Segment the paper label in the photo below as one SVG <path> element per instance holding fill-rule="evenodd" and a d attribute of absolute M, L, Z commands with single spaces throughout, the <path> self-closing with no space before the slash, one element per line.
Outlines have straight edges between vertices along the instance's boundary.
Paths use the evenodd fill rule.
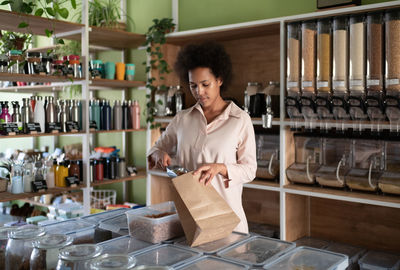
<path fill-rule="evenodd" d="M 362 86 L 363 81 L 361 80 L 350 80 L 350 86 Z"/>
<path fill-rule="evenodd" d="M 303 81 L 302 83 L 302 87 L 312 87 L 313 86 L 313 82 L 311 81 Z"/>
<path fill-rule="evenodd" d="M 386 81 L 386 85 L 395 85 L 399 84 L 399 79 L 387 79 Z"/>
<path fill-rule="evenodd" d="M 329 87 L 329 82 L 327 81 L 320 81 L 318 82 L 317 83 L 317 88 L 325 87 Z"/>
<path fill-rule="evenodd" d="M 287 83 L 287 87 L 290 88 L 294 88 L 298 87 L 298 82 L 296 82 L 288 81 Z"/>
<path fill-rule="evenodd" d="M 370 86 L 379 86 L 380 84 L 380 80 L 367 80 L 367 85 Z"/>
<path fill-rule="evenodd" d="M 345 87 L 345 81 L 333 81 L 333 87 Z"/>

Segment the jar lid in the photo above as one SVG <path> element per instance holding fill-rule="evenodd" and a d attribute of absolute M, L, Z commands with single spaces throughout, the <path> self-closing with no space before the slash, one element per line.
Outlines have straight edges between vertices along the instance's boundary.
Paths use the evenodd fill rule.
<path fill-rule="evenodd" d="M 42 237 L 38 240 L 34 241 L 33 245 L 34 245 L 35 248 L 44 249 L 53 249 L 57 248 L 59 249 L 72 244 L 73 240 L 74 239 L 70 236 L 65 235 L 61 234 L 50 234 Z"/>
<path fill-rule="evenodd" d="M 91 269 L 96 270 L 106 270 L 110 269 L 117 270 L 126 270 L 131 269 L 135 266 L 136 262 L 136 260 L 133 256 L 123 255 L 114 255 L 106 254 L 97 258 L 90 263 Z"/>
<path fill-rule="evenodd" d="M 11 50 L 8 52 L 12 55 L 21 55 L 22 53 L 22 51 L 20 50 Z"/>
<path fill-rule="evenodd" d="M 18 228 L 16 227 L 0 227 L 0 240 L 4 240 L 8 239 L 8 237 L 9 233 L 16 230 Z"/>
<path fill-rule="evenodd" d="M 60 252 L 59 258 L 63 260 L 72 261 L 80 261 L 84 260 L 93 259 L 101 255 L 102 251 L 102 247 L 94 244 L 84 244 L 80 245 L 74 245 L 63 248 Z"/>
<path fill-rule="evenodd" d="M 69 60 L 78 60 L 81 58 L 77 55 L 70 55 L 68 56 Z"/>
<path fill-rule="evenodd" d="M 103 63 L 102 60 L 93 60 L 93 63 L 96 64 L 102 64 Z"/>
<path fill-rule="evenodd" d="M 41 57 L 41 53 L 39 52 L 28 52 L 27 56 L 28 54 L 28 57 Z"/>
<path fill-rule="evenodd" d="M 135 67 L 135 64 L 131 63 L 127 63 L 126 66 L 127 67 Z"/>
<path fill-rule="evenodd" d="M 67 56 L 63 56 L 63 61 L 67 61 L 68 59 L 68 57 Z"/>
<path fill-rule="evenodd" d="M 9 235 L 10 238 L 15 239 L 30 239 L 39 237 L 45 235 L 45 229 L 36 225 L 26 225 L 21 227 L 20 227 L 14 231 L 11 231 Z"/>

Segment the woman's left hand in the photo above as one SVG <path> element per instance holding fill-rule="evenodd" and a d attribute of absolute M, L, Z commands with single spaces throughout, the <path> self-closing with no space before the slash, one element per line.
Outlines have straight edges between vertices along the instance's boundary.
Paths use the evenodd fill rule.
<path fill-rule="evenodd" d="M 218 163 L 214 163 L 210 164 L 205 164 L 203 165 L 193 172 L 193 175 L 201 174 L 200 179 L 199 177 L 199 182 L 204 182 L 204 186 L 210 184 L 212 179 L 218 174 L 220 174 L 225 177 L 227 177 L 227 169 L 225 165 L 226 164 Z"/>

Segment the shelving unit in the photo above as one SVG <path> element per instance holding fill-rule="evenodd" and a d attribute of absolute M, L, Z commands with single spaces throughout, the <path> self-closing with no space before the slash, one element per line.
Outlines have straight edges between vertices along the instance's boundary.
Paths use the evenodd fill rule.
<path fill-rule="evenodd" d="M 146 174 L 146 172 L 143 168 L 142 170 L 138 170 L 138 173 L 134 176 L 130 176 L 122 178 L 99 181 L 92 182 L 91 185 L 92 187 L 97 186 L 105 185 L 110 184 L 119 183 L 136 180 L 145 178 Z"/>
<path fill-rule="evenodd" d="M 93 134 L 104 133 L 114 133 L 131 132 L 138 132 L 142 131 L 140 132 L 146 131 L 146 128 L 142 127 L 141 129 L 133 129 L 117 130 L 99 130 L 91 131 L 89 132 Z"/>
<path fill-rule="evenodd" d="M 364 247 L 371 249 L 379 249 L 394 252 L 400 252 L 400 196 L 375 194 L 338 189 L 292 184 L 286 179 L 286 170 L 294 161 L 294 144 L 293 133 L 290 129 L 295 123 L 286 118 L 285 100 L 286 90 L 286 24 L 291 22 L 390 9 L 400 7 L 400 0 L 383 3 L 317 12 L 293 16 L 172 33 L 167 36 L 167 43 L 161 48 L 171 67 L 181 46 L 190 43 L 197 43 L 208 40 L 215 40 L 223 45 L 231 57 L 235 76 L 225 96 L 233 98 L 243 105 L 245 87 L 249 81 L 265 82 L 272 81 L 280 81 L 279 114 L 279 118 L 274 118 L 273 125 L 279 127 L 280 141 L 280 183 L 256 180 L 244 185 L 242 201 L 248 221 L 280 226 L 280 236 L 281 240 L 294 241 L 305 236 L 317 237 Z M 169 179 L 164 172 L 148 169 L 147 186 L 147 204 L 156 203 L 171 199 L 171 185 Z M 323 121 L 317 120 L 312 123 L 312 127 L 355 129 L 391 129 L 390 122 L 350 121 Z M 148 130 L 147 149 L 151 147 L 161 134 L 161 130 Z M 164 82 L 168 85 L 182 84 L 176 74 L 170 73 Z M 156 117 L 155 121 L 162 124 L 163 129 L 171 121 L 172 117 Z M 299 119 L 296 127 L 306 127 L 309 123 Z M 185 104 L 190 106 L 195 101 L 187 94 Z M 263 125 L 260 118 L 252 120 L 254 126 Z"/>

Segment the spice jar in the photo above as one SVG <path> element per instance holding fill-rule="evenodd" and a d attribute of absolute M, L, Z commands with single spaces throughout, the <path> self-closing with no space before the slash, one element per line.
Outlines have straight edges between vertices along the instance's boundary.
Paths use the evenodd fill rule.
<path fill-rule="evenodd" d="M 4 270 L 5 255 L 7 242 L 8 240 L 8 235 L 9 235 L 11 231 L 13 231 L 17 229 L 16 227 L 0 227 L 0 269 L 3 270 Z"/>
<path fill-rule="evenodd" d="M 347 92 L 348 88 L 348 21 L 347 17 L 338 17 L 333 20 L 333 59 L 332 82 L 332 88 L 335 93 L 343 93 Z"/>
<path fill-rule="evenodd" d="M 366 38 L 365 19 L 363 15 L 359 15 L 350 17 L 349 26 L 350 30 L 349 49 L 349 88 L 352 95 L 358 95 L 362 94 L 365 89 L 366 61 Z"/>
<path fill-rule="evenodd" d="M 299 85 L 300 81 L 301 60 L 300 53 L 300 42 L 301 38 L 300 34 L 301 32 L 300 23 L 290 23 L 287 27 L 287 87 L 288 95 L 294 92 L 294 93 L 299 94 L 300 89 Z"/>
<path fill-rule="evenodd" d="M 73 270 L 82 270 L 89 269 L 89 265 L 92 260 L 100 256 L 102 252 L 102 246 L 97 246 L 93 244 L 85 244 L 81 245 L 74 245 L 63 248 L 60 252 L 59 258 L 56 270 L 62 270 L 66 269 Z"/>
<path fill-rule="evenodd" d="M 28 68 L 28 73 L 32 75 L 33 74 L 42 74 L 42 76 L 45 72 L 42 66 L 41 61 L 41 53 L 39 52 L 29 52 L 27 56 Z"/>
<path fill-rule="evenodd" d="M 6 249 L 5 269 L 21 269 L 26 270 L 30 269 L 30 259 L 33 248 L 33 242 L 45 234 L 44 228 L 33 225 L 26 225 L 19 228 L 9 233 L 9 238 Z"/>
<path fill-rule="evenodd" d="M 136 263 L 136 259 L 132 256 L 126 255 L 117 255 L 105 254 L 93 260 L 90 264 L 90 269 L 95 270 L 128 270 L 133 269 Z"/>
<path fill-rule="evenodd" d="M 77 160 L 71 160 L 71 161 L 68 167 L 69 176 L 74 176 L 78 178 L 80 180 L 81 180 L 80 175 L 80 168 L 78 163 Z"/>
<path fill-rule="evenodd" d="M 389 11 L 385 14 L 385 26 L 386 48 L 386 65 L 385 84 L 388 95 L 397 95 L 400 90 L 400 34 L 399 30 L 400 26 L 400 11 L 398 8 L 397 10 Z"/>
<path fill-rule="evenodd" d="M 317 38 L 317 91 L 323 93 L 330 92 L 331 88 L 331 83 L 332 57 L 332 50 L 331 45 L 332 40 L 331 23 L 330 19 L 323 19 L 318 21 L 317 27 L 318 31 Z"/>
<path fill-rule="evenodd" d="M 8 59 L 7 55 L 3 54 L 0 54 L 0 72 L 2 72 L 7 73 L 8 71 Z"/>
<path fill-rule="evenodd" d="M 30 262 L 30 270 L 48 270 L 55 269 L 57 265 L 58 261 L 58 256 L 61 249 L 72 244 L 73 240 L 71 236 L 60 234 L 49 234 L 51 235 L 46 235 L 41 238 L 33 243 L 34 248 L 31 255 Z"/>
<path fill-rule="evenodd" d="M 302 88 L 303 94 L 314 94 L 315 92 L 316 63 L 316 24 L 313 20 L 309 22 L 303 22 L 302 25 Z"/>
<path fill-rule="evenodd" d="M 22 52 L 19 50 L 10 50 L 8 56 L 9 63 L 10 67 L 9 72 L 12 73 L 23 73 L 23 68 L 21 65 L 24 59 L 23 60 Z"/>

